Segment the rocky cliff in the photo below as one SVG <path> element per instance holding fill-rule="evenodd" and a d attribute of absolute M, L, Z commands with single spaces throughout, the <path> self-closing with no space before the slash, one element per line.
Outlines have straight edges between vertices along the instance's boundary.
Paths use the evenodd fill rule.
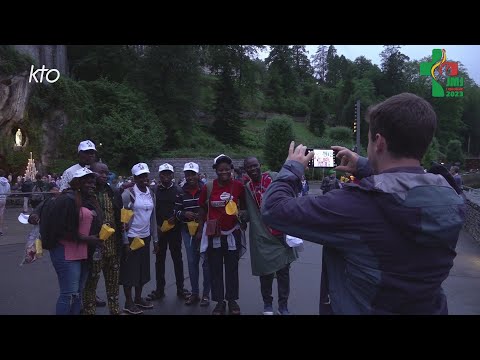
<path fill-rule="evenodd" d="M 26 151 L 30 142 L 32 129 L 27 122 L 27 115 L 28 103 L 36 83 L 29 83 L 30 65 L 25 69 L 17 69 L 15 74 L 0 74 L 0 155 L 4 156 L 12 151 Z M 40 129 L 34 129 L 40 132 L 39 141 L 40 154 L 35 154 L 35 159 L 41 159 L 40 169 L 45 166 L 49 166 L 54 155 L 58 137 L 58 128 L 64 126 L 67 119 L 60 109 L 56 109 L 41 119 L 34 119 L 41 123 Z M 66 45 L 13 45 L 14 49 L 20 53 L 28 55 L 32 58 L 36 67 L 44 66 L 49 69 L 56 69 L 60 72 L 61 76 L 66 75 L 68 71 L 66 49 Z M 15 146 L 15 133 L 21 128 L 22 138 L 22 146 Z"/>
<path fill-rule="evenodd" d="M 58 70 L 61 75 L 68 75 L 67 56 L 66 49 L 66 45 L 14 45 L 14 47 L 18 52 L 26 54 L 32 57 L 36 61 L 36 65 L 40 67 L 43 65 L 49 69 L 53 68 Z"/>

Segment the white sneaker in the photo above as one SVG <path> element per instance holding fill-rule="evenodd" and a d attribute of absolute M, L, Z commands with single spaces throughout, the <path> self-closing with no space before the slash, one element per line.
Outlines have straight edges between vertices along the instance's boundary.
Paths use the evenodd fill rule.
<path fill-rule="evenodd" d="M 264 305 L 263 315 L 274 315 L 274 313 L 272 305 Z"/>

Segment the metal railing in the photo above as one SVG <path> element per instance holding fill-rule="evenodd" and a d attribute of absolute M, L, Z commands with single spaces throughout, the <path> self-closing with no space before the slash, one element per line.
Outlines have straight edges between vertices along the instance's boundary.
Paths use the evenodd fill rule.
<path fill-rule="evenodd" d="M 473 188 L 463 185 L 462 188 L 466 193 L 472 193 L 470 194 L 480 195 L 480 189 Z"/>

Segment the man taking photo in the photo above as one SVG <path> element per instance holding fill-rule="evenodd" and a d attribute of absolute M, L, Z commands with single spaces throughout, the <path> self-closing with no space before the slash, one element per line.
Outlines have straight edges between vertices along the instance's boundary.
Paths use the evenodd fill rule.
<path fill-rule="evenodd" d="M 419 164 L 433 137 L 437 124 L 436 113 L 427 101 L 413 94 L 403 93 L 392 97 L 370 109 L 367 114 L 369 125 L 368 160 L 343 147 L 332 146 L 340 163 L 336 170 L 349 172 L 362 181 L 358 184 L 347 184 L 341 189 L 333 190 L 322 196 L 294 197 L 299 192 L 301 178 L 313 152 L 305 156 L 306 147 L 300 144 L 296 149 L 291 142 L 288 157 L 276 180 L 268 187 L 262 207 L 262 218 L 269 226 L 305 240 L 324 245 L 323 252 L 320 309 L 320 314 L 448 314 L 447 300 L 441 285 L 448 276 L 456 254 L 455 249 L 465 216 L 464 198 L 448 172 L 438 171 L 442 174 L 426 173 Z"/>

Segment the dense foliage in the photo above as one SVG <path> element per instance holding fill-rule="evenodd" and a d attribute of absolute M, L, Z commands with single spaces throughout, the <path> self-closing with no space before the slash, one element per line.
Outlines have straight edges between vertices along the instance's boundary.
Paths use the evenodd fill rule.
<path fill-rule="evenodd" d="M 254 45 L 163 45 L 141 46 L 113 45 L 70 45 L 67 49 L 70 76 L 48 87 L 36 86 L 28 111 L 40 118 L 57 109 L 64 109 L 70 121 L 63 131 L 59 158 L 75 161 L 74 144 L 87 137 L 102 144 L 102 157 L 114 168 L 128 169 L 132 162 L 170 154 L 209 155 L 224 151 L 241 156 L 265 150 L 265 161 L 275 170 L 287 151 L 276 147 L 292 138 L 311 146 L 327 147 L 334 143 L 353 147 L 355 139 L 352 130 L 355 101 L 361 101 L 361 153 L 366 149 L 368 124 L 363 120 L 366 109 L 392 95 L 407 91 L 425 97 L 435 108 L 439 121 L 435 139 L 424 158 L 424 164 L 439 160 L 462 162 L 464 157 L 480 154 L 480 90 L 460 63 L 460 74 L 465 80 L 464 98 L 431 98 L 431 78 L 419 74 L 419 62 L 430 60 L 430 53 L 419 61 L 410 59 L 401 52 L 401 46 L 387 45 L 380 55 L 382 60 L 379 67 L 363 56 L 352 61 L 338 55 L 334 46 L 320 45 L 315 54 L 309 55 L 304 45 L 269 45 L 268 54 L 264 60 L 259 59 L 259 52 L 267 47 Z M 15 72 L 26 60 L 7 46 L 0 46 L 0 72 Z M 284 118 L 270 119 L 276 114 L 288 115 L 305 129 L 292 132 L 291 120 Z"/>

